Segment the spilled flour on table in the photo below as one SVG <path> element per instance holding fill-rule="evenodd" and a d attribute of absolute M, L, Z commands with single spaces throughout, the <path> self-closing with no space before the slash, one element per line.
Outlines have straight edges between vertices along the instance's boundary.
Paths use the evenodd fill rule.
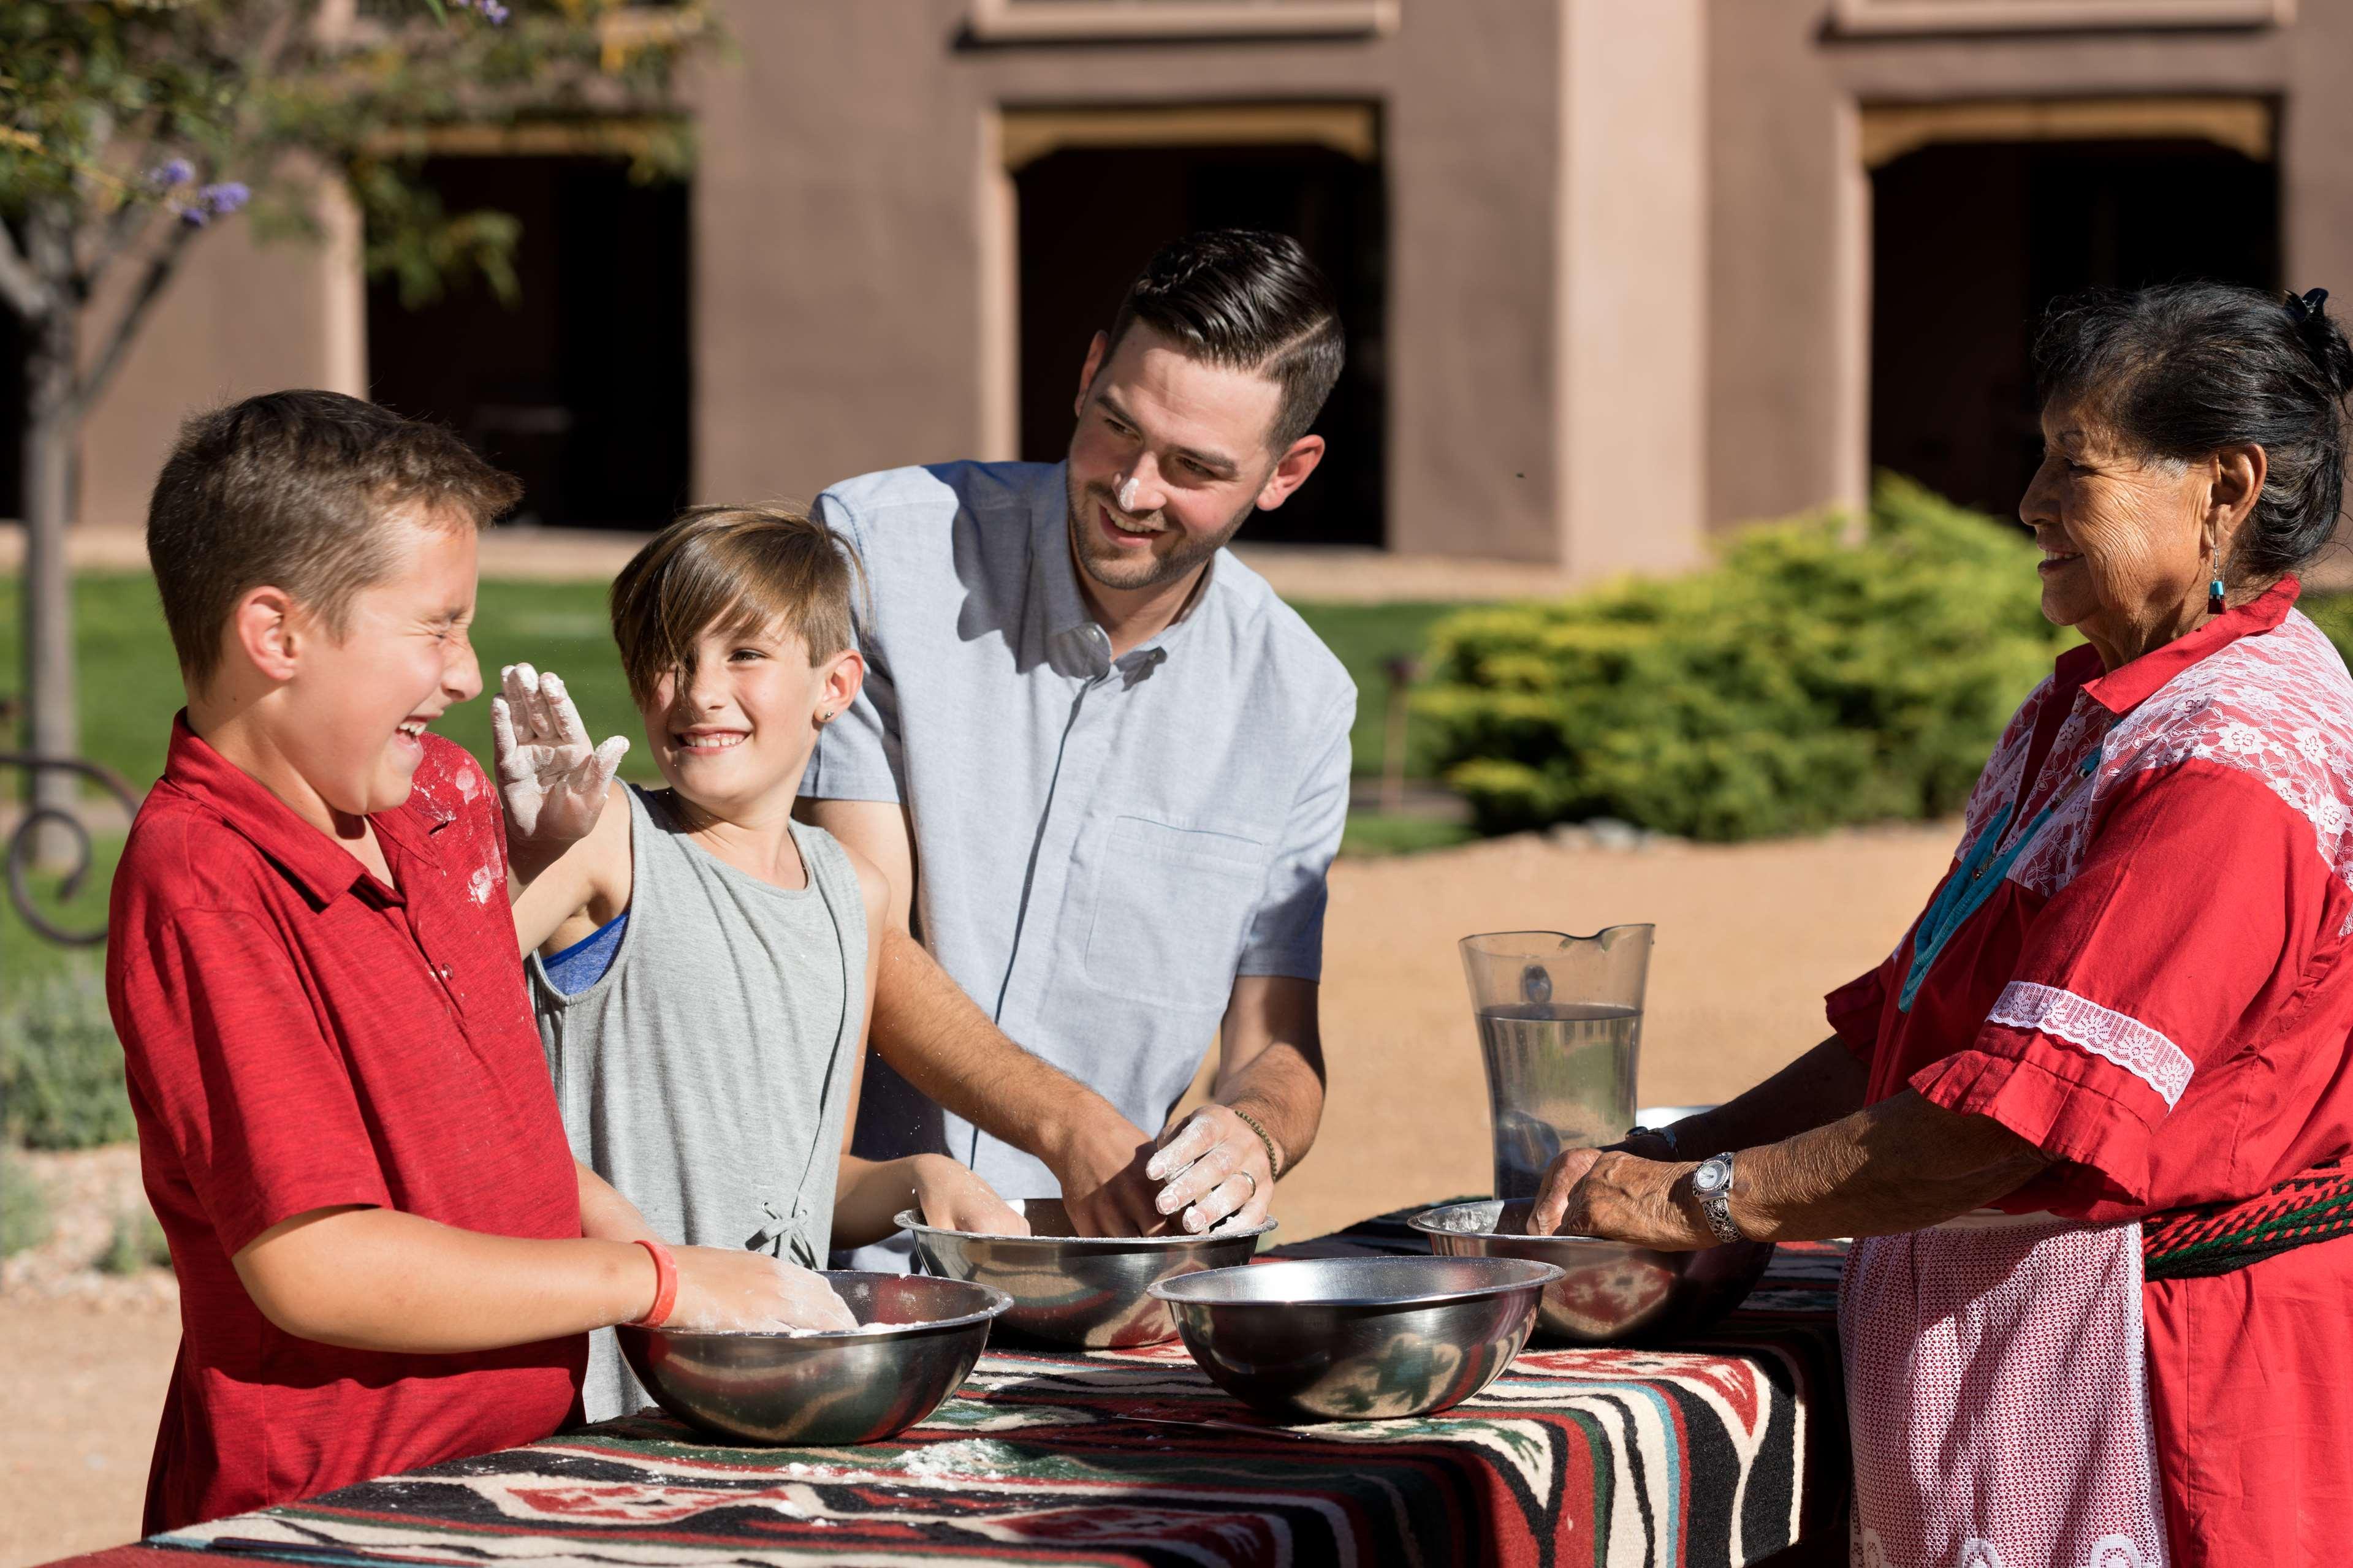
<path fill-rule="evenodd" d="M 1003 1442 L 987 1438 L 969 1438 L 939 1444 L 905 1455 L 901 1469 L 910 1478 L 923 1479 L 986 1479 L 1010 1473 L 1020 1458 L 1019 1452 Z"/>

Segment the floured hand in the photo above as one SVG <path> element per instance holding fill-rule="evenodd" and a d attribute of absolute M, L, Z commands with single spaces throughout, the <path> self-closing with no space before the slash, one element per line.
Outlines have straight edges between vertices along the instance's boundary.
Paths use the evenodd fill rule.
<path fill-rule="evenodd" d="M 1238 1115 L 1223 1105 L 1210 1104 L 1167 1134 L 1145 1167 L 1148 1180 L 1163 1184 L 1155 1202 L 1158 1213 L 1175 1216 L 1187 1233 L 1199 1234 L 1237 1215 L 1245 1227 L 1263 1220 L 1270 1207 L 1275 1181 L 1264 1142 Z"/>
<path fill-rule="evenodd" d="M 537 847 L 548 860 L 588 834 L 600 816 L 612 780 L 629 742 L 618 735 L 592 749 L 585 724 L 559 676 L 522 663 L 503 668 L 501 694 L 491 700 L 491 720 L 499 788 L 509 824 L 511 848 Z"/>
<path fill-rule="evenodd" d="M 944 1155 L 916 1156 L 914 1188 L 917 1207 L 928 1226 L 966 1233 L 1028 1237 L 1033 1232 L 1026 1217 L 1012 1208 L 985 1180 L 962 1164 Z"/>
<path fill-rule="evenodd" d="M 673 1311 L 664 1327 L 682 1331 L 713 1332 L 787 1332 L 797 1330 L 849 1331 L 858 1327 L 854 1315 L 822 1275 L 765 1254 L 719 1247 L 687 1247 L 675 1249 L 679 1281 Z"/>

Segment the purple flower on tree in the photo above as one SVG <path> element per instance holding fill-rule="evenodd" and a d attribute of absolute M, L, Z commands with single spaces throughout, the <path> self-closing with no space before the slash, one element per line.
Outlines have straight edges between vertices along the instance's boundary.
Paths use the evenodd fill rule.
<path fill-rule="evenodd" d="M 204 227 L 214 218 L 230 216 L 244 207 L 250 199 L 250 189 L 241 182 L 229 181 L 206 185 L 198 189 L 193 201 L 175 209 L 183 222 L 192 227 Z"/>
<path fill-rule="evenodd" d="M 175 157 L 150 171 L 148 177 L 151 183 L 161 188 L 174 188 L 190 182 L 195 176 L 195 170 L 190 162 L 184 158 Z"/>

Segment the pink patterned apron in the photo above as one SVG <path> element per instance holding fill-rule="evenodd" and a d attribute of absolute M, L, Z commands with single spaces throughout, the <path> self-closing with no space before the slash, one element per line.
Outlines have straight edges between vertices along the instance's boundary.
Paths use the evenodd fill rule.
<path fill-rule="evenodd" d="M 1855 1472 L 1850 1552 L 1852 1568 L 2154 1568 L 2168 1562 L 2163 1509 L 2155 1466 L 2144 1357 L 2142 1254 L 2137 1223 L 2087 1227 L 2044 1214 L 2014 1216 L 1981 1212 L 1926 1230 L 1856 1241 L 1847 1259 L 1839 1312 Z"/>

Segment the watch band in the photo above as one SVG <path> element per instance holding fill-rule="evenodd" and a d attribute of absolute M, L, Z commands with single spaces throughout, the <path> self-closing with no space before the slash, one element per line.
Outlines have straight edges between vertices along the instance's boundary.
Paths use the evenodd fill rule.
<path fill-rule="evenodd" d="M 1652 1127 L 1638 1123 L 1628 1130 L 1624 1137 L 1630 1140 L 1635 1136 L 1646 1134 L 1660 1139 L 1665 1142 L 1671 1155 L 1679 1157 L 1680 1152 L 1677 1138 L 1672 1125 Z"/>
<path fill-rule="evenodd" d="M 1726 1151 L 1702 1163 L 1701 1171 L 1712 1168 L 1720 1173 L 1720 1179 L 1703 1184 L 1699 1180 L 1699 1172 L 1694 1172 L 1694 1193 L 1706 1223 L 1720 1243 L 1729 1243 L 1746 1239 L 1730 1214 L 1729 1205 L 1734 1175 L 1734 1153 Z"/>

